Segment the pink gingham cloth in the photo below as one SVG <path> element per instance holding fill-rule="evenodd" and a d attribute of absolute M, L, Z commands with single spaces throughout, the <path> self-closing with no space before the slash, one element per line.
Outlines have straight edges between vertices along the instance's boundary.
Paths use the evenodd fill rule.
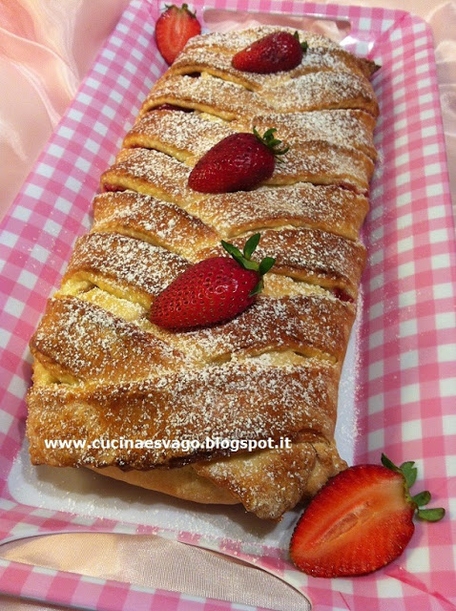
<path fill-rule="evenodd" d="M 418 524 L 411 544 L 397 561 L 371 576 L 354 579 L 320 580 L 307 577 L 293 568 L 286 555 L 290 531 L 281 532 L 275 545 L 257 545 L 227 536 L 212 538 L 191 529 L 164 529 L 150 524 L 123 522 L 92 514 L 87 516 L 17 501 L 11 475 L 24 442 L 25 394 L 30 382 L 29 339 L 44 310 L 46 300 L 58 285 L 77 236 L 90 227 L 90 206 L 101 173 L 112 161 L 146 94 L 166 66 L 157 54 L 152 35 L 159 6 L 154 2 L 133 0 L 95 62 L 0 227 L 0 259 L 2 267 L 1 357 L 0 533 L 3 541 L 42 534 L 83 532 L 158 535 L 218 552 L 269 573 L 302 593 L 302 609 L 309 599 L 317 611 L 357 610 L 382 611 L 418 610 L 447 611 L 456 607 L 456 531 L 454 519 L 456 491 L 456 247 L 431 33 L 425 23 L 408 12 L 277 0 L 214 0 L 213 8 L 314 15 L 351 22 L 350 36 L 343 43 L 350 51 L 372 58 L 382 67 L 372 78 L 381 111 L 376 137 L 379 158 L 371 192 L 372 207 L 363 232 L 370 258 L 363 279 L 361 317 L 358 329 L 355 398 L 357 425 L 353 437 L 355 462 L 378 462 L 382 450 L 394 461 L 417 460 L 420 487 L 432 490 L 434 505 L 447 507 L 447 518 L 434 525 Z M 267 608 L 240 600 L 222 601 L 186 592 L 173 592 L 138 584 L 12 561 L 0 557 L 0 593 L 70 608 L 109 610 L 151 609 L 197 611 L 235 611 Z M 202 16 L 204 5 L 199 0 L 192 4 Z"/>

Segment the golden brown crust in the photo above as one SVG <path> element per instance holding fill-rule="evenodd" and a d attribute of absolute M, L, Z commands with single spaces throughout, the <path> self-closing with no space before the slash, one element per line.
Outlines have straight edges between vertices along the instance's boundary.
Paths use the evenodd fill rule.
<path fill-rule="evenodd" d="M 142 116 L 135 124 L 124 139 L 124 147 L 129 148 L 137 147 L 160 150 L 191 166 L 195 165 L 196 161 L 210 148 L 220 140 L 236 132 L 226 123 L 219 121 L 211 120 L 193 112 L 178 112 L 171 110 L 158 109 Z"/>
<path fill-rule="evenodd" d="M 192 252 L 200 250 L 216 243 L 220 239 L 218 234 L 214 228 L 196 215 L 193 215 L 174 203 L 162 200 L 152 196 L 131 191 L 109 192 L 98 194 L 94 199 L 94 220 L 92 231 L 97 232 L 116 233 L 135 238 L 163 248 L 162 256 L 174 254 L 189 257 Z M 174 270 L 173 275 L 178 271 Z"/>
<path fill-rule="evenodd" d="M 157 149 L 193 166 L 198 158 L 219 140 L 238 131 L 250 131 L 255 127 L 259 133 L 263 133 L 272 126 L 276 129 L 276 137 L 290 145 L 303 145 L 309 142 L 318 141 L 363 153 L 372 159 L 377 157 L 372 135 L 375 124 L 374 117 L 363 111 L 350 109 L 322 110 L 312 112 L 274 113 L 246 118 L 226 123 L 204 115 L 191 112 L 176 112 L 169 109 L 157 109 L 141 116 L 126 136 L 123 143 L 126 148 L 136 147 Z"/>
<path fill-rule="evenodd" d="M 37 361 L 50 372 L 57 381 L 61 381 L 70 379 L 88 384 L 92 382 L 117 383 L 144 378 L 148 376 L 152 367 L 155 373 L 169 371 L 171 363 L 184 365 L 186 358 L 153 334 L 145 332 L 137 325 L 113 314 L 100 306 L 76 297 L 64 296 L 51 299 L 38 329 L 33 336 L 30 343 L 31 352 Z"/>
<path fill-rule="evenodd" d="M 226 194 L 211 195 L 191 203 L 187 207 L 188 211 L 205 221 L 209 225 L 217 227 L 222 237 L 226 239 L 250 232 L 259 226 L 279 229 L 285 226 L 310 227 L 343 236 L 352 240 L 356 240 L 368 209 L 368 201 L 366 197 L 335 185 L 316 186 L 311 183 L 298 183 L 274 188 L 259 187 L 255 191 L 232 193 L 229 197 L 229 205 L 226 204 L 228 198 Z"/>
<path fill-rule="evenodd" d="M 300 66 L 288 72 L 262 76 L 239 72 L 230 66 L 233 53 L 275 28 L 265 27 L 237 33 L 196 36 L 149 93 L 113 164 L 100 177 L 101 192 L 93 200 L 94 222 L 90 232 L 79 238 L 59 289 L 51 299 L 30 344 L 34 362 L 33 385 L 28 394 L 27 432 L 32 463 L 59 466 L 86 466 L 122 481 L 200 503 L 240 504 L 260 518 L 275 519 L 317 491 L 327 479 L 345 467 L 334 441 L 340 373 L 356 312 L 356 300 L 366 255 L 359 233 L 368 208 L 368 188 L 376 157 L 373 133 L 378 107 L 369 78 L 375 67 L 371 62 L 354 57 L 320 35 L 301 33 L 310 45 Z M 247 238 L 258 231 L 262 234 L 256 257 L 273 256 L 277 261 L 265 280 L 264 292 L 253 305 L 233 320 L 211 327 L 178 332 L 160 329 L 149 321 L 149 309 L 157 294 L 193 263 L 223 251 L 219 242 L 227 239 L 241 249 Z M 188 185 L 189 172 L 206 151 L 226 135 L 255 128 L 262 132 L 272 127 L 290 148 L 270 179 L 252 191 L 215 195 L 195 192 Z M 218 438 L 229 445 L 210 443 Z"/>
<path fill-rule="evenodd" d="M 254 440 L 279 440 L 287 435 L 291 440 L 304 430 L 319 437 L 331 438 L 333 433 L 340 368 L 338 364 L 316 359 L 296 359 L 296 363 L 284 365 L 287 355 L 274 356 L 267 355 L 240 361 L 235 360 L 205 368 L 184 368 L 174 373 L 154 373 L 145 379 L 123 382 L 121 372 L 113 383 L 103 381 L 106 369 L 101 367 L 85 387 L 60 384 L 33 386 L 28 398 L 31 413 L 28 422 L 31 454 L 37 464 L 41 453 L 46 452 L 46 463 L 58 466 L 91 465 L 99 467 L 113 465 L 138 469 L 186 463 L 220 453 L 219 449 L 206 451 L 207 439 Z M 43 440 L 62 438 L 69 439 L 87 439 L 86 447 L 63 450 L 44 447 Z M 102 438 L 140 440 L 141 447 L 111 448 L 99 447 L 97 440 Z M 197 447 L 175 444 L 166 445 L 160 442 L 167 440 L 189 439 L 199 443 Z"/>
<path fill-rule="evenodd" d="M 185 258 L 165 248 L 117 232 L 92 232 L 78 238 L 67 269 L 62 280 L 62 291 L 74 293 L 73 284 L 79 292 L 84 287 L 79 284 L 84 282 L 105 288 L 109 292 L 127 298 L 131 301 L 141 303 L 148 307 L 152 297 L 162 291 L 174 277 L 187 269 L 190 265 Z"/>
<path fill-rule="evenodd" d="M 257 251 L 259 257 L 272 256 L 276 259 L 274 267 L 274 274 L 282 274 L 301 282 L 317 285 L 331 290 L 335 289 L 356 298 L 359 284 L 365 263 L 366 255 L 364 246 L 361 242 L 347 239 L 335 234 L 307 227 L 300 228 L 284 228 L 279 231 L 266 229 L 262 233 L 262 239 Z M 203 258 L 221 252 L 221 246 L 203 253 Z M 242 245 L 242 239 L 235 238 L 231 242 L 238 247 Z"/>
<path fill-rule="evenodd" d="M 335 145 L 341 148 L 348 148 L 364 154 L 375 161 L 377 155 L 373 140 L 373 130 L 375 126 L 375 119 L 369 113 L 356 109 L 342 109 L 329 110 L 316 110 L 312 112 L 294 112 L 285 114 L 275 113 L 254 117 L 248 122 L 239 122 L 239 126 L 245 131 L 250 131 L 254 126 L 261 133 L 272 126 L 276 129 L 276 136 L 291 146 L 302 145 L 315 141 L 324 141 L 328 146 Z M 231 123 L 232 127 L 237 127 L 237 123 Z"/>
<path fill-rule="evenodd" d="M 227 490 L 218 486 L 205 477 L 199 476 L 191 465 L 170 469 L 158 468 L 146 471 L 129 470 L 125 471 L 117 467 L 91 468 L 102 475 L 136 486 L 156 492 L 159 492 L 185 500 L 210 505 L 216 504 L 227 505 L 235 505 L 241 502 Z"/>
<path fill-rule="evenodd" d="M 369 78 L 377 69 L 374 63 L 368 60 L 354 56 L 329 39 L 319 34 L 308 32 L 300 32 L 300 42 L 307 42 L 307 50 L 299 66 L 292 70 L 273 74 L 257 74 L 240 71 L 231 66 L 231 59 L 234 54 L 276 29 L 272 26 L 263 26 L 253 29 L 247 29 L 237 33 L 236 37 L 229 33 L 212 33 L 203 37 L 194 37 L 175 61 L 171 69 L 173 74 L 185 74 L 194 75 L 198 73 L 207 74 L 242 85 L 245 89 L 259 90 L 275 86 L 286 80 L 290 80 L 307 73 L 327 71 L 347 73 Z M 295 28 L 280 28 L 294 34 Z"/>
<path fill-rule="evenodd" d="M 353 108 L 362 109 L 374 116 L 378 115 L 378 105 L 369 80 L 376 68 L 374 62 L 355 57 L 325 37 L 307 32 L 300 32 L 300 40 L 307 42 L 308 48 L 300 65 L 291 71 L 263 75 L 237 71 L 231 65 L 231 58 L 235 53 L 273 30 L 270 25 L 234 33 L 213 33 L 209 35 L 194 37 L 147 97 L 141 109 L 141 115 L 163 104 L 176 104 L 183 108 L 195 109 L 230 121 L 254 114 L 266 114 L 269 107 L 270 111 L 291 112 L 341 108 Z"/>
<path fill-rule="evenodd" d="M 279 516 L 286 512 L 289 508 L 314 495 L 329 478 L 347 466 L 340 458 L 334 445 L 321 441 L 314 437 L 309 441 L 298 441 L 292 444 L 290 448 L 283 450 L 272 449 L 253 453 L 248 457 L 234 456 L 207 463 L 200 462 L 193 466 L 196 472 L 218 486 L 229 491 L 242 502 L 246 509 L 261 518 L 271 518 L 271 514 Z"/>

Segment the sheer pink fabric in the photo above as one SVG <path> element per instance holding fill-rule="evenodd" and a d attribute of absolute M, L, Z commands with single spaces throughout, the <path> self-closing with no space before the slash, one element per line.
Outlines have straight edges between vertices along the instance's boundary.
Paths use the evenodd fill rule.
<path fill-rule="evenodd" d="M 111 32 L 130 0 L 19 0 L 0 0 L 0 155 L 2 162 L 0 166 L 0 218 L 4 215 L 72 97 L 103 42 Z M 382 6 L 410 11 L 425 19 L 431 25 L 434 35 L 443 115 L 451 176 L 453 199 L 456 203 L 456 161 L 456 1 L 415 0 L 399 2 L 395 0 L 358 0 L 356 4 Z M 340 0 L 340 4 L 351 4 L 350 0 Z"/>
<path fill-rule="evenodd" d="M 80 82 L 89 68 L 98 50 L 117 22 L 130 0 L 16 0 L 0 0 L 0 157 L 2 161 L 0 165 L 0 218 L 4 214 L 20 188 L 37 157 L 75 93 Z"/>

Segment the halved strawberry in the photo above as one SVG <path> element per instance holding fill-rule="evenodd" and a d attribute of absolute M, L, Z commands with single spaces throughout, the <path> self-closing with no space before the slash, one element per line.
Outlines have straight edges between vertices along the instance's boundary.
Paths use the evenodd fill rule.
<path fill-rule="evenodd" d="M 267 35 L 248 46 L 235 54 L 232 59 L 232 66 L 238 70 L 243 71 L 263 74 L 276 73 L 280 71 L 288 71 L 293 69 L 301 63 L 304 53 L 307 49 L 307 42 L 300 43 L 298 32 L 292 33 L 285 31 L 278 31 Z"/>
<path fill-rule="evenodd" d="M 254 234 L 246 243 L 242 252 L 231 244 L 222 241 L 222 245 L 231 256 L 216 256 L 201 261 L 192 266 L 180 275 L 162 292 L 156 297 L 151 308 L 150 321 L 161 327 L 171 329 L 187 329 L 210 325 L 232 319 L 252 304 L 256 295 L 263 289 L 263 277 L 275 263 L 274 258 L 266 257 L 260 262 L 253 261 L 251 257 L 259 242 L 260 234 Z"/>
<path fill-rule="evenodd" d="M 215 145 L 199 160 L 190 173 L 188 181 L 190 188 L 203 193 L 226 193 L 236 191 L 251 190 L 272 176 L 275 168 L 275 156 L 286 154 L 288 147 L 281 147 L 282 142 L 274 137 L 276 129 L 272 128 L 268 129 L 262 137 L 254 127 L 253 133 L 243 132 L 232 134 L 221 140 Z"/>
<path fill-rule="evenodd" d="M 155 37 L 158 49 L 165 60 L 169 65 L 173 63 L 176 58 L 191 37 L 201 34 L 201 25 L 196 16 L 196 14 L 190 11 L 187 4 L 183 4 L 180 8 L 174 5 L 167 5 L 165 11 L 161 14 L 156 23 L 155 32 Z"/>
<path fill-rule="evenodd" d="M 383 454 L 381 465 L 366 464 L 350 467 L 332 478 L 311 501 L 298 522 L 291 539 L 290 556 L 297 568 L 312 576 L 323 577 L 355 576 L 370 573 L 393 561 L 404 551 L 415 530 L 413 519 L 415 515 L 422 520 L 437 521 L 444 517 L 445 512 L 442 508 L 422 509 L 431 499 L 430 493 L 426 491 L 412 497 L 408 491 L 415 481 L 417 472 L 413 462 L 405 462 L 398 468 Z"/>

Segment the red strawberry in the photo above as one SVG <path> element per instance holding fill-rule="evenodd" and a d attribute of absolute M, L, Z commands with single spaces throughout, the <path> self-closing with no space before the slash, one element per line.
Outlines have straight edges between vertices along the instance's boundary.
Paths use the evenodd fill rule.
<path fill-rule="evenodd" d="M 189 39 L 201 33 L 201 26 L 195 14 L 190 11 L 187 4 L 183 4 L 180 8 L 174 5 L 167 5 L 165 11 L 161 14 L 156 23 L 155 32 L 155 38 L 159 51 L 165 60 L 169 65 L 173 63 L 177 56 L 182 50 Z"/>
<path fill-rule="evenodd" d="M 288 147 L 278 148 L 283 143 L 274 137 L 275 128 L 268 129 L 262 137 L 254 128 L 252 133 L 243 132 L 232 134 L 221 140 L 208 151 L 196 164 L 189 175 L 188 184 L 194 190 L 205 193 L 225 193 L 252 189 L 272 176 L 275 166 L 275 156 L 287 153 Z"/>
<path fill-rule="evenodd" d="M 444 508 L 420 509 L 432 498 L 427 491 L 411 497 L 408 491 L 415 481 L 417 472 L 413 462 L 407 462 L 398 467 L 382 454 L 382 465 L 367 464 L 350 467 L 332 478 L 312 500 L 298 522 L 291 539 L 290 550 L 291 559 L 297 567 L 306 573 L 318 577 L 354 576 L 370 573 L 393 561 L 403 552 L 414 532 L 413 515 L 423 520 L 438 521 L 445 515 Z"/>
<path fill-rule="evenodd" d="M 173 329 L 186 329 L 210 325 L 232 319 L 251 305 L 263 286 L 263 275 L 268 272 L 276 261 L 268 256 L 259 263 L 250 259 L 258 244 L 261 235 L 255 233 L 246 243 L 242 253 L 234 246 L 222 241 L 222 245 L 232 257 L 218 256 L 200 261 L 178 276 L 153 302 L 150 315 L 151 322 L 164 328 Z"/>
<path fill-rule="evenodd" d="M 296 67 L 301 63 L 304 53 L 307 49 L 307 42 L 300 43 L 297 31 L 293 34 L 286 31 L 278 31 L 267 35 L 248 46 L 235 54 L 232 59 L 232 66 L 236 69 L 242 71 L 264 74 L 275 73 L 281 71 L 289 71 Z"/>

